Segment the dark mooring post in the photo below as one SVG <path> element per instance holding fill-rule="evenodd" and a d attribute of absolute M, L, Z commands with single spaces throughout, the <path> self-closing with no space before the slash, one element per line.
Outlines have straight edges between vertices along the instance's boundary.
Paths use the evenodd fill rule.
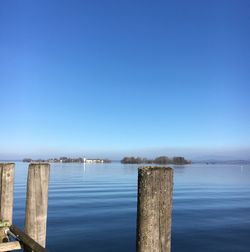
<path fill-rule="evenodd" d="M 46 228 L 47 220 L 48 198 L 48 187 L 49 181 L 50 165 L 45 163 L 33 163 L 29 165 L 27 185 L 26 207 L 25 228 L 25 233 L 32 238 L 42 246 L 45 247 L 46 241 Z M 26 247 L 26 251 L 29 251 Z"/>
<path fill-rule="evenodd" d="M 137 252 L 171 252 L 171 233 L 172 211 L 172 201 L 173 179 L 173 171 L 171 168 L 161 167 L 143 167 L 139 168 L 138 177 L 138 198 L 137 221 Z"/>

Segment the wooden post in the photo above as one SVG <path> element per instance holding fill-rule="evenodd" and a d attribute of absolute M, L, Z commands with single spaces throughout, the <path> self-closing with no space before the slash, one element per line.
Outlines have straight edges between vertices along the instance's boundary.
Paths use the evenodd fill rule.
<path fill-rule="evenodd" d="M 13 163 L 1 163 L 0 166 L 0 219 L 3 221 L 7 221 L 11 224 L 12 224 L 13 210 L 13 198 L 14 178 L 14 174 L 15 164 Z"/>
<path fill-rule="evenodd" d="M 50 165 L 46 163 L 33 163 L 29 165 L 27 185 L 26 207 L 25 228 L 25 233 L 32 238 L 42 246 L 45 247 L 46 241 L 46 226 L 47 220 L 48 198 L 48 185 L 49 181 Z M 25 250 L 28 251 L 28 249 Z"/>
<path fill-rule="evenodd" d="M 171 252 L 171 232 L 172 210 L 173 171 L 171 168 L 161 167 L 141 167 L 138 172 L 138 192 L 137 227 L 137 252 Z"/>
<path fill-rule="evenodd" d="M 5 232 L 7 228 L 6 224 L 7 226 L 12 224 L 13 210 L 13 200 L 14 178 L 14 174 L 15 164 L 13 163 L 1 163 L 0 166 L 0 219 L 1 223 L 0 232 L 0 243 L 6 242 L 8 241 L 8 237 Z"/>

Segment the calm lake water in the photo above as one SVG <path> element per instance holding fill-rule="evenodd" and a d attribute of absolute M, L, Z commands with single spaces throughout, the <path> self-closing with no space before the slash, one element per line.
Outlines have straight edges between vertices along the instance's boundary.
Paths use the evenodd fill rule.
<path fill-rule="evenodd" d="M 51 175 L 49 191 L 49 206 L 48 219 L 47 246 L 50 251 L 66 252 L 71 251 L 102 252 L 135 252 L 137 188 L 137 165 L 122 165 L 118 163 L 106 164 L 55 164 L 51 164 Z M 250 252 L 250 165 L 201 165 L 195 164 L 184 166 L 174 166 L 174 192 L 173 211 L 172 252 L 218 252 Z M 27 170 L 28 163 L 16 163 L 14 210 L 14 223 L 22 228 L 24 223 Z"/>

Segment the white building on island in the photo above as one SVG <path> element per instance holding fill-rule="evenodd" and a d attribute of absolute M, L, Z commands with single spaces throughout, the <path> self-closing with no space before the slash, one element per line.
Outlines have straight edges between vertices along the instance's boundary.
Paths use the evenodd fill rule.
<path fill-rule="evenodd" d="M 104 160 L 100 159 L 86 159 L 84 156 L 83 161 L 83 163 L 104 163 Z"/>

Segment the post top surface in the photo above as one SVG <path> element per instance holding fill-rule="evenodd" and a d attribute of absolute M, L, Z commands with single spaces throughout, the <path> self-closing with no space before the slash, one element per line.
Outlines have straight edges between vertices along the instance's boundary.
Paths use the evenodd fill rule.
<path fill-rule="evenodd" d="M 46 162 L 33 162 L 28 165 L 30 166 L 39 166 L 37 165 L 42 166 L 50 166 L 50 164 Z"/>
<path fill-rule="evenodd" d="M 170 171 L 174 170 L 170 167 L 156 166 L 142 166 L 144 167 L 139 167 L 139 171 L 148 171 L 161 170 L 166 170 L 164 171 L 168 170 L 172 170 Z"/>

